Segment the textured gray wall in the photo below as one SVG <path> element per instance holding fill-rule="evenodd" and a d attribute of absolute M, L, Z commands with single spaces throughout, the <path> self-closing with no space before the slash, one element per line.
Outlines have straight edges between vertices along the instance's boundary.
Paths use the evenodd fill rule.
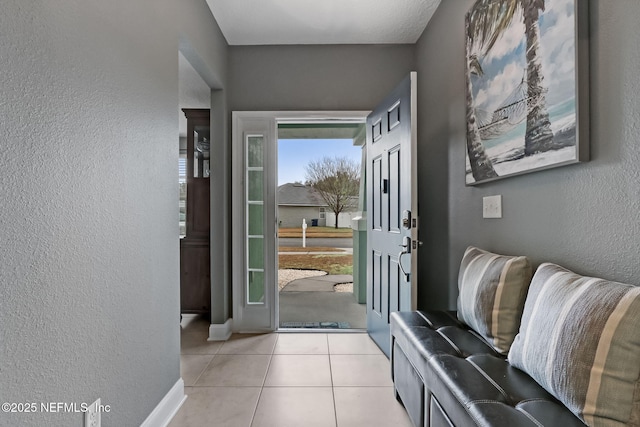
<path fill-rule="evenodd" d="M 205 0 L 182 0 L 178 3 L 168 0 L 173 5 L 163 8 L 167 13 L 174 15 L 166 17 L 174 24 L 177 19 L 180 50 L 208 85 L 215 90 L 220 90 L 226 87 L 228 67 L 227 68 L 228 46 Z"/>
<path fill-rule="evenodd" d="M 229 73 L 230 92 L 229 105 L 231 110 L 259 111 L 264 110 L 371 110 L 414 68 L 414 45 L 381 45 L 361 46 L 347 45 L 331 46 L 230 46 Z"/>
<path fill-rule="evenodd" d="M 207 50 L 203 60 L 219 82 L 224 82 L 224 53 L 211 54 L 224 45 L 208 39 L 213 31 L 198 29 L 198 25 L 215 26 L 214 19 L 202 17 L 204 0 L 190 0 L 181 2 L 112 0 L 108 2 L 62 0 L 55 2 L 25 2 L 21 0 L 2 0 L 0 54 L 2 60 L 0 114 L 0 225 L 0 402 L 92 402 L 99 397 L 113 409 L 102 417 L 104 426 L 136 426 L 144 420 L 179 378 L 179 254 L 177 220 L 178 64 L 179 33 L 189 35 L 192 45 Z M 82 414 L 0 414 L 0 426 L 82 426 Z M 189 28 L 180 31 L 181 22 L 189 22 Z M 199 20 L 189 19 L 189 13 L 200 15 Z"/>
<path fill-rule="evenodd" d="M 228 223 L 230 219 L 230 170 L 229 121 L 227 105 L 227 71 L 228 45 L 204 0 L 182 0 L 176 4 L 180 11 L 175 13 L 179 23 L 179 45 L 180 51 L 200 75 L 212 90 L 211 95 L 211 137 L 212 149 L 218 154 L 212 158 L 211 171 L 211 180 L 217 184 L 211 186 L 211 281 L 212 285 L 211 296 L 211 323 L 222 324 L 229 318 L 231 300 L 230 295 L 230 287 L 229 258 L 231 243 Z"/>
<path fill-rule="evenodd" d="M 463 65 L 463 53 L 453 40 L 457 40 L 462 31 L 451 32 L 453 23 L 448 11 L 451 5 L 440 4 L 425 31 L 416 45 L 418 80 L 418 192 L 420 214 L 419 238 L 424 244 L 419 250 L 418 275 L 419 279 L 418 294 L 418 308 L 444 307 L 448 306 L 449 290 L 448 270 L 449 250 L 449 180 L 448 145 L 464 136 L 464 97 L 458 97 L 462 92 L 464 80 L 457 78 L 456 70 L 460 70 Z M 460 1 L 445 3 L 461 3 Z"/>
<path fill-rule="evenodd" d="M 423 218 L 421 234 L 427 245 L 422 254 L 422 278 L 429 277 L 420 287 L 420 307 L 455 307 L 457 271 L 465 246 L 474 245 L 501 253 L 529 255 L 536 264 L 546 261 L 558 263 L 577 272 L 640 285 L 640 264 L 636 261 L 640 244 L 640 223 L 637 218 L 640 207 L 640 96 L 640 79 L 636 76 L 640 65 L 640 34 L 637 30 L 637 19 L 640 14 L 640 3 L 636 0 L 590 1 L 591 141 L 591 162 L 506 179 L 474 187 L 465 187 L 464 40 L 464 15 L 474 0 L 443 1 L 417 46 L 418 68 L 421 78 L 419 109 L 421 114 L 419 162 L 428 166 L 421 171 L 420 201 Z M 503 219 L 482 219 L 482 196 L 503 195 Z M 448 271 L 441 267 L 443 260 L 448 266 Z"/>

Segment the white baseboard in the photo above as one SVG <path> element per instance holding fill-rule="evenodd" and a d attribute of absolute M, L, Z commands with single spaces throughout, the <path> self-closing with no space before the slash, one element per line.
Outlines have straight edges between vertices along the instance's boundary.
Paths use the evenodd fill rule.
<path fill-rule="evenodd" d="M 166 427 L 170 422 L 183 404 L 187 397 L 184 393 L 184 382 L 182 378 L 180 378 L 139 427 Z"/>
<path fill-rule="evenodd" d="M 209 330 L 209 336 L 208 341 L 225 341 L 229 339 L 232 333 L 232 318 L 230 318 L 223 324 L 211 324 Z"/>

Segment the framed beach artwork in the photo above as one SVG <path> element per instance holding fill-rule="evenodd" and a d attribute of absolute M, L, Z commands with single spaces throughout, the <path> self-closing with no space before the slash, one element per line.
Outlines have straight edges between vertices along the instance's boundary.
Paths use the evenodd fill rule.
<path fill-rule="evenodd" d="M 466 184 L 471 185 L 588 160 L 589 153 L 588 64 L 588 2 L 581 0 L 477 0 L 466 15 L 466 119 L 467 123 Z"/>

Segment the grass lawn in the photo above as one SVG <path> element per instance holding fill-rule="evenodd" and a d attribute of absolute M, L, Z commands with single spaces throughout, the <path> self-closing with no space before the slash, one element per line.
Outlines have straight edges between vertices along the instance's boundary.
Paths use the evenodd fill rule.
<path fill-rule="evenodd" d="M 317 227 L 313 227 L 309 226 L 306 231 L 306 237 L 309 238 L 352 238 L 352 229 L 350 228 Z M 301 226 L 296 228 L 278 228 L 278 236 L 282 238 L 302 238 L 302 230 Z"/>
<path fill-rule="evenodd" d="M 353 255 L 305 255 L 281 255 L 279 257 L 279 269 L 305 269 L 325 271 L 328 274 L 348 275 L 353 274 Z"/>

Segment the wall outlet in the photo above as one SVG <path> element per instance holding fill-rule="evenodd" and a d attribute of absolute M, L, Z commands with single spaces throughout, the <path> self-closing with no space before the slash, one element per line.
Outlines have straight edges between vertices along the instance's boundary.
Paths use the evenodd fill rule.
<path fill-rule="evenodd" d="M 101 400 L 99 397 L 95 402 L 90 405 L 84 415 L 85 416 L 85 420 L 84 427 L 101 427 Z"/>
<path fill-rule="evenodd" d="M 502 196 L 500 195 L 493 196 L 483 197 L 483 218 L 502 218 Z"/>

